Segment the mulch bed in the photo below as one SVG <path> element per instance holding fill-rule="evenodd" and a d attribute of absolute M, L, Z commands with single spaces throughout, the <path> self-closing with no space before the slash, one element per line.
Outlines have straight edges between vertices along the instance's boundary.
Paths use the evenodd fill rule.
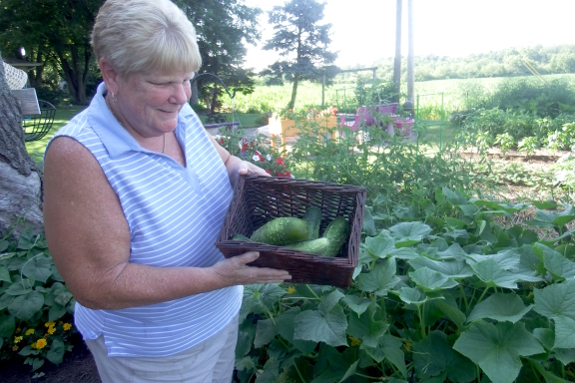
<path fill-rule="evenodd" d="M 71 352 L 67 352 L 62 363 L 57 366 L 48 361 L 39 369 L 46 375 L 36 378 L 32 378 L 35 374 L 29 365 L 5 361 L 0 362 L 0 382 L 5 383 L 101 383 L 92 355 L 78 334 L 73 339 L 74 348 Z"/>

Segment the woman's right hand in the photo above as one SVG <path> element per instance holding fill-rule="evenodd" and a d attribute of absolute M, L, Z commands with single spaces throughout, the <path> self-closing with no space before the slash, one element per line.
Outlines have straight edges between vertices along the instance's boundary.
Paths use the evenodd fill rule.
<path fill-rule="evenodd" d="M 259 256 L 259 252 L 247 252 L 237 256 L 227 258 L 215 264 L 212 268 L 216 278 L 220 279 L 224 285 L 245 285 L 259 283 L 277 283 L 291 279 L 291 275 L 287 271 L 270 268 L 249 266 L 248 264 L 256 260 Z"/>

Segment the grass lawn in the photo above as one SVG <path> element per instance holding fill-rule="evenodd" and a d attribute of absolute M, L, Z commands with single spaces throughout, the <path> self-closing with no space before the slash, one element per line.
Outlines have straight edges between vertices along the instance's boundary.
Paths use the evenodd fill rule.
<path fill-rule="evenodd" d="M 74 106 L 70 107 L 57 109 L 53 126 L 46 136 L 44 136 L 41 140 L 29 142 L 26 143 L 27 150 L 31 157 L 40 165 L 41 165 L 46 147 L 49 141 L 56 132 L 56 131 L 62 127 L 74 116 L 86 108 L 86 106 Z M 266 120 L 263 114 L 252 114 L 224 113 L 221 115 L 225 116 L 227 121 L 239 121 L 241 127 L 246 128 L 260 127 L 267 124 Z M 200 115 L 200 118 L 204 124 L 208 123 L 206 115 Z"/>
<path fill-rule="evenodd" d="M 46 147 L 49 141 L 56 132 L 59 129 L 63 126 L 74 116 L 83 110 L 86 106 L 71 106 L 73 107 L 61 108 L 63 109 L 57 108 L 55 116 L 54 123 L 50 131 L 40 140 L 36 141 L 26 142 L 26 148 L 31 157 L 40 165 L 41 165 Z"/>
<path fill-rule="evenodd" d="M 225 117 L 227 121 L 235 122 L 239 122 L 242 128 L 257 128 L 268 124 L 267 119 L 264 114 L 254 113 L 221 113 L 221 115 Z M 211 124 L 214 122 L 207 122 L 207 115 L 200 114 L 199 116 L 203 124 Z"/>

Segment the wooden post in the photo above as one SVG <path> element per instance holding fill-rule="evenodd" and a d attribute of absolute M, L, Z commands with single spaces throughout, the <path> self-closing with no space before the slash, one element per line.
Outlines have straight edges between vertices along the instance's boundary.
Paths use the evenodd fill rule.
<path fill-rule="evenodd" d="M 408 0 L 408 57 L 407 64 L 408 100 L 412 102 L 413 106 L 414 96 L 414 48 L 413 21 L 413 0 Z"/>
<path fill-rule="evenodd" d="M 394 97 L 394 101 L 399 102 L 400 85 L 401 77 L 401 34 L 402 12 L 402 0 L 396 0 L 396 39 L 395 48 L 394 71 L 394 81 L 396 96 Z"/>

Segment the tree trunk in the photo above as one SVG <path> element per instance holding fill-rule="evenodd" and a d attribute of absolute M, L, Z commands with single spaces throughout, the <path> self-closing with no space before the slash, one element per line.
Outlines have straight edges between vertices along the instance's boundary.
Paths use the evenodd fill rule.
<path fill-rule="evenodd" d="M 31 227 L 35 233 L 41 233 L 43 229 L 42 202 L 42 172 L 27 153 L 24 138 L 24 132 L 21 126 L 22 116 L 17 100 L 11 93 L 5 78 L 3 66 L 0 64 L 0 191 L 0 238 L 11 237 L 18 238 L 24 229 Z"/>
<path fill-rule="evenodd" d="M 292 94 L 288 109 L 293 110 L 295 105 L 296 95 L 297 97 L 297 91 L 299 80 L 300 79 L 296 76 L 294 79 L 292 90 Z"/>
<path fill-rule="evenodd" d="M 58 58 L 62 66 L 62 72 L 67 83 L 70 94 L 74 97 L 75 102 L 83 105 L 87 104 L 86 89 L 86 83 L 85 85 L 89 65 L 90 53 L 86 51 L 86 47 L 84 48 L 85 52 L 84 57 L 84 66 L 83 70 L 79 67 L 81 66 L 80 59 L 80 54 L 77 47 L 71 47 L 71 54 L 72 62 L 70 63 L 66 58 L 65 54 L 61 51 L 57 51 Z"/>

